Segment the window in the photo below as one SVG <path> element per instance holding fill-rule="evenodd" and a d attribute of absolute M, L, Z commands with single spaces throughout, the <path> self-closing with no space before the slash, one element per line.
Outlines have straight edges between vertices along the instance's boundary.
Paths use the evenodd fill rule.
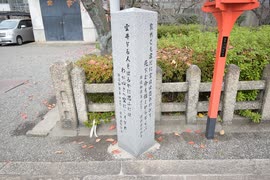
<path fill-rule="evenodd" d="M 31 20 L 26 20 L 26 27 L 32 27 L 32 23 Z"/>
<path fill-rule="evenodd" d="M 27 26 L 26 20 L 22 20 L 22 22 L 21 20 L 18 26 L 18 29 L 21 29 L 21 27 L 23 24 L 26 28 Z"/>

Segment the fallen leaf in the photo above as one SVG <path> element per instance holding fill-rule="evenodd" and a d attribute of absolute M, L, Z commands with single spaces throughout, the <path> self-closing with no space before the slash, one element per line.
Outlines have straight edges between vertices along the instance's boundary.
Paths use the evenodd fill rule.
<path fill-rule="evenodd" d="M 97 64 L 96 63 L 96 61 L 92 60 L 91 60 L 87 63 L 91 65 Z"/>
<path fill-rule="evenodd" d="M 22 120 L 23 118 L 24 120 L 27 119 L 27 114 L 25 113 L 21 113 Z"/>
<path fill-rule="evenodd" d="M 33 95 L 29 96 L 28 97 L 28 98 L 31 102 L 33 99 Z"/>
<path fill-rule="evenodd" d="M 222 137 L 225 133 L 225 132 L 226 131 L 222 130 L 219 132 Z"/>
<path fill-rule="evenodd" d="M 153 155 L 149 153 L 146 154 L 147 158 L 152 159 L 153 157 Z"/>
<path fill-rule="evenodd" d="M 114 145 L 118 142 L 116 140 L 112 142 L 112 145 Z"/>
<path fill-rule="evenodd" d="M 63 154 L 63 151 L 55 151 L 55 154 Z"/>
<path fill-rule="evenodd" d="M 87 145 L 84 145 L 80 147 L 84 148 L 83 149 L 87 148 Z"/>
<path fill-rule="evenodd" d="M 200 112 L 197 116 L 200 118 L 203 118 L 205 116 L 201 113 Z"/>
<path fill-rule="evenodd" d="M 82 142 L 78 142 L 79 145 L 84 143 L 84 141 L 80 141 Z"/>
<path fill-rule="evenodd" d="M 188 144 L 193 145 L 195 144 L 194 141 L 189 141 Z"/>
<path fill-rule="evenodd" d="M 218 142 L 218 139 L 216 138 L 214 138 L 214 142 Z"/>
<path fill-rule="evenodd" d="M 200 147 L 201 149 L 205 149 L 205 145 L 203 144 L 201 144 Z"/>
<path fill-rule="evenodd" d="M 48 105 L 48 101 L 47 100 L 43 100 L 43 102 L 41 102 L 45 105 Z"/>
<path fill-rule="evenodd" d="M 112 151 L 112 154 L 120 154 L 122 152 L 118 149 L 116 149 Z"/>
<path fill-rule="evenodd" d="M 116 126 L 115 125 L 111 125 L 109 128 L 109 130 L 112 130 L 116 128 Z"/>
<path fill-rule="evenodd" d="M 88 149 L 89 148 L 90 149 L 95 147 L 93 145 L 89 145 Z"/>
<path fill-rule="evenodd" d="M 176 132 L 174 132 L 175 137 L 176 136 L 180 136 L 180 134 Z"/>
<path fill-rule="evenodd" d="M 176 65 L 176 61 L 174 60 L 170 63 L 174 65 L 175 63 Z"/>
<path fill-rule="evenodd" d="M 71 142 L 74 144 L 75 144 L 78 142 L 76 141 Z"/>
<path fill-rule="evenodd" d="M 158 142 L 162 142 L 163 140 L 162 136 L 158 138 L 157 139 Z"/>
<path fill-rule="evenodd" d="M 100 139 L 96 139 L 96 143 L 100 142 L 102 140 Z"/>
<path fill-rule="evenodd" d="M 115 140 L 111 138 L 109 138 L 105 140 L 107 141 L 105 142 L 114 142 Z"/>
<path fill-rule="evenodd" d="M 193 131 L 190 129 L 186 129 L 185 132 L 187 133 L 191 133 Z"/>
<path fill-rule="evenodd" d="M 162 131 L 160 130 L 158 130 L 154 133 L 157 135 L 163 134 L 162 133 Z"/>
<path fill-rule="evenodd" d="M 193 131 L 197 134 L 200 134 L 201 132 L 201 130 L 200 130 Z"/>

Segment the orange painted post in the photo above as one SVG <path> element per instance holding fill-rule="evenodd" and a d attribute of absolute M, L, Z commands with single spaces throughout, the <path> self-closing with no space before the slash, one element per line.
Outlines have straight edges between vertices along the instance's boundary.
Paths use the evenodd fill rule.
<path fill-rule="evenodd" d="M 219 33 L 217 46 L 215 63 L 214 68 L 213 81 L 211 89 L 211 92 L 208 112 L 208 116 L 206 128 L 206 135 L 205 133 L 207 139 L 213 139 L 215 130 L 216 121 L 218 114 L 220 98 L 222 87 L 225 66 L 230 33 L 238 17 L 246 10 L 250 10 L 258 7 L 259 5 L 258 0 L 207 0 L 202 8 L 203 11 L 212 13 L 216 19 L 218 25 L 218 29 Z"/>

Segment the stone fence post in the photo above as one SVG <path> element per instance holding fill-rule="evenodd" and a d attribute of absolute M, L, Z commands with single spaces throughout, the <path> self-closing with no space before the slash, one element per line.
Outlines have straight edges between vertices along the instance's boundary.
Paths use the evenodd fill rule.
<path fill-rule="evenodd" d="M 263 94 L 262 107 L 261 112 L 262 116 L 262 120 L 270 120 L 270 65 L 267 65 L 264 70 L 263 73 L 263 81 L 264 79 L 266 84 L 265 86 L 265 90 L 264 88 Z"/>
<path fill-rule="evenodd" d="M 55 91 L 57 102 L 60 117 L 61 127 L 65 129 L 76 129 L 78 124 L 76 109 L 73 93 L 71 80 L 70 73 L 74 65 L 70 62 L 58 62 L 53 64 L 50 68 L 51 75 L 53 84 Z"/>
<path fill-rule="evenodd" d="M 74 67 L 72 71 L 71 72 L 72 85 L 74 96 L 76 107 L 78 118 L 80 124 L 83 125 L 83 122 L 87 121 L 88 117 L 87 112 L 88 114 L 87 101 L 85 90 L 85 81 L 86 83 L 85 71 L 82 69 L 78 67 Z"/>
<path fill-rule="evenodd" d="M 191 65 L 187 71 L 186 78 L 186 79 L 188 83 L 188 90 L 186 96 L 186 123 L 189 124 L 196 123 L 197 115 L 197 110 L 199 98 L 199 91 L 201 80 L 201 71 L 199 67 L 195 65 Z"/>
<path fill-rule="evenodd" d="M 230 64 L 228 67 L 228 71 L 225 77 L 225 81 L 224 86 L 225 84 L 224 90 L 224 94 L 222 110 L 222 115 L 223 123 L 227 124 L 231 124 L 234 116 L 234 111 L 236 103 L 236 99 L 238 87 L 239 78 L 240 74 L 240 68 L 237 66 L 233 64 Z"/>
<path fill-rule="evenodd" d="M 157 66 L 156 73 L 156 92 L 155 99 L 156 97 L 155 104 L 155 119 L 156 121 L 160 121 L 161 119 L 162 112 L 161 111 L 162 95 L 162 70 L 161 68 Z"/>

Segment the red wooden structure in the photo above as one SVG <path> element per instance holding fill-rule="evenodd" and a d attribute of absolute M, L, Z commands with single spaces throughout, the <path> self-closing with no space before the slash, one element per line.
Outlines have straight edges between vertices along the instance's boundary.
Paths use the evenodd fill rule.
<path fill-rule="evenodd" d="M 219 33 L 216 54 L 216 58 L 215 62 L 213 80 L 210 99 L 208 112 L 208 116 L 206 130 L 206 139 L 214 139 L 215 126 L 218 113 L 221 92 L 223 80 L 225 66 L 227 53 L 227 50 L 230 33 L 232 29 L 234 24 L 239 16 L 246 10 L 250 10 L 258 7 L 259 5 L 258 0 L 207 0 L 202 7 L 202 11 L 212 13 L 216 19 L 218 25 L 218 29 Z"/>

